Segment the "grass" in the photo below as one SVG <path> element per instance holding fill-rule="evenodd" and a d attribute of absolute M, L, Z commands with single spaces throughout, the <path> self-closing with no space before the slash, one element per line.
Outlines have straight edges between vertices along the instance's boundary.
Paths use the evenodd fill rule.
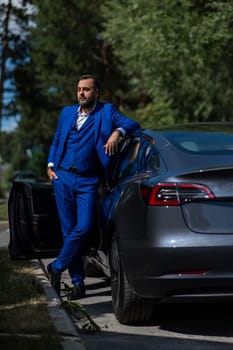
<path fill-rule="evenodd" d="M 61 343 L 62 339 L 56 331 L 51 320 L 46 303 L 46 299 L 41 285 L 34 275 L 30 262 L 20 261 L 11 261 L 7 248 L 0 248 L 0 350 L 10 350 L 63 350 Z M 76 320 L 83 330 L 90 332 L 95 332 L 100 330 L 82 305 L 66 301 L 61 303 L 61 306 L 69 313 L 72 318 Z M 8 221 L 8 204 L 7 200 L 0 199 L 0 221 Z"/>
<path fill-rule="evenodd" d="M 15 261 L 11 261 L 8 252 L 7 248 L 0 248 L 0 337 L 1 350 L 16 349 L 27 350 L 31 349 L 36 350 L 58 350 L 62 349 L 61 342 L 62 339 L 56 331 L 51 320 L 46 303 L 46 299 L 42 287 L 39 282 L 33 274 L 33 269 L 29 262 Z"/>
<path fill-rule="evenodd" d="M 0 221 L 3 220 L 3 221 L 7 221 L 8 219 L 8 204 L 7 200 L 0 200 Z"/>
<path fill-rule="evenodd" d="M 90 333 L 94 333 L 101 330 L 100 328 L 91 317 L 86 310 L 83 305 L 76 301 L 75 302 L 69 301 L 62 301 L 61 305 L 74 320 L 77 321 L 82 330 Z"/>

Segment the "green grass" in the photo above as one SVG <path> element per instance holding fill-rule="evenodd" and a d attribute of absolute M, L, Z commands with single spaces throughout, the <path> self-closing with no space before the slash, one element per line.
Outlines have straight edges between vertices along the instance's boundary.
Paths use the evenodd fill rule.
<path fill-rule="evenodd" d="M 8 204 L 7 200 L 1 200 L 0 203 L 0 221 L 3 220 L 3 221 L 7 221 L 8 219 Z"/>
<path fill-rule="evenodd" d="M 41 285 L 34 275 L 30 262 L 15 261 L 11 261 L 8 252 L 7 248 L 0 248 L 0 337 L 1 350 L 16 349 L 20 349 L 25 350 L 29 349 L 58 350 L 62 349 L 61 340 L 54 327 L 49 314 L 46 303 L 46 299 Z"/>

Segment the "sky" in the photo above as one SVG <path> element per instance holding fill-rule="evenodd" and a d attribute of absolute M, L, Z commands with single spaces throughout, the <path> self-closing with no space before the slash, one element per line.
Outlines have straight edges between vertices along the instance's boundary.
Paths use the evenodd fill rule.
<path fill-rule="evenodd" d="M 7 118 L 9 119 L 3 118 L 1 128 L 2 131 L 6 131 L 8 132 L 12 131 L 17 127 L 18 121 L 17 119 L 12 117 L 13 118 Z"/>

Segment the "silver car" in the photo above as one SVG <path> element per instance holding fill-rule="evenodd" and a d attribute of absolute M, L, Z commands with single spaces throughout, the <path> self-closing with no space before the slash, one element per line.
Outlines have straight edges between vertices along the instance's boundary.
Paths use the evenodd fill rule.
<path fill-rule="evenodd" d="M 86 255 L 86 265 L 90 272 L 90 267 L 100 270 L 111 279 L 113 309 L 118 320 L 122 323 L 132 323 L 150 320 L 157 304 L 169 301 L 193 300 L 204 301 L 225 298 L 233 299 L 233 124 L 202 123 L 157 130 L 145 130 L 122 140 L 115 162 L 111 178 L 101 185 L 96 213 L 97 213 L 95 229 L 91 237 Z M 37 209 L 37 217 L 33 209 L 29 217 L 28 213 L 24 213 L 22 229 L 16 229 L 16 217 L 10 215 L 10 225 L 11 239 L 9 247 L 12 258 L 38 257 L 42 255 L 54 255 L 56 251 L 45 233 L 46 220 L 56 213 L 55 205 L 49 216 L 47 204 L 36 204 L 35 193 L 42 197 L 42 191 L 48 191 L 52 202 L 53 193 L 51 189 L 42 186 L 39 190 L 38 185 L 14 184 L 9 202 L 10 213 L 17 212 L 14 197 L 21 192 L 23 207 L 33 206 L 24 202 L 29 199 L 37 207 L 45 205 L 42 216 Z M 25 243 L 25 236 L 30 236 L 30 245 Z M 42 241 L 38 242 L 38 235 L 43 237 Z M 44 232 L 39 227 L 43 223 Z M 23 232 L 28 224 L 27 233 Z"/>

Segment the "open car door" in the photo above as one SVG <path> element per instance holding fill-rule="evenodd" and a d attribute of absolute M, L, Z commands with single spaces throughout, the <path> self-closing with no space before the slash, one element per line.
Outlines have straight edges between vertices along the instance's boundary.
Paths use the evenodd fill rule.
<path fill-rule="evenodd" d="M 51 258 L 57 256 L 62 245 L 62 235 L 54 195 L 52 184 L 37 183 L 13 182 L 12 188 L 9 196 L 8 209 L 10 236 L 10 240 L 8 248 L 12 260 L 41 258 Z"/>

